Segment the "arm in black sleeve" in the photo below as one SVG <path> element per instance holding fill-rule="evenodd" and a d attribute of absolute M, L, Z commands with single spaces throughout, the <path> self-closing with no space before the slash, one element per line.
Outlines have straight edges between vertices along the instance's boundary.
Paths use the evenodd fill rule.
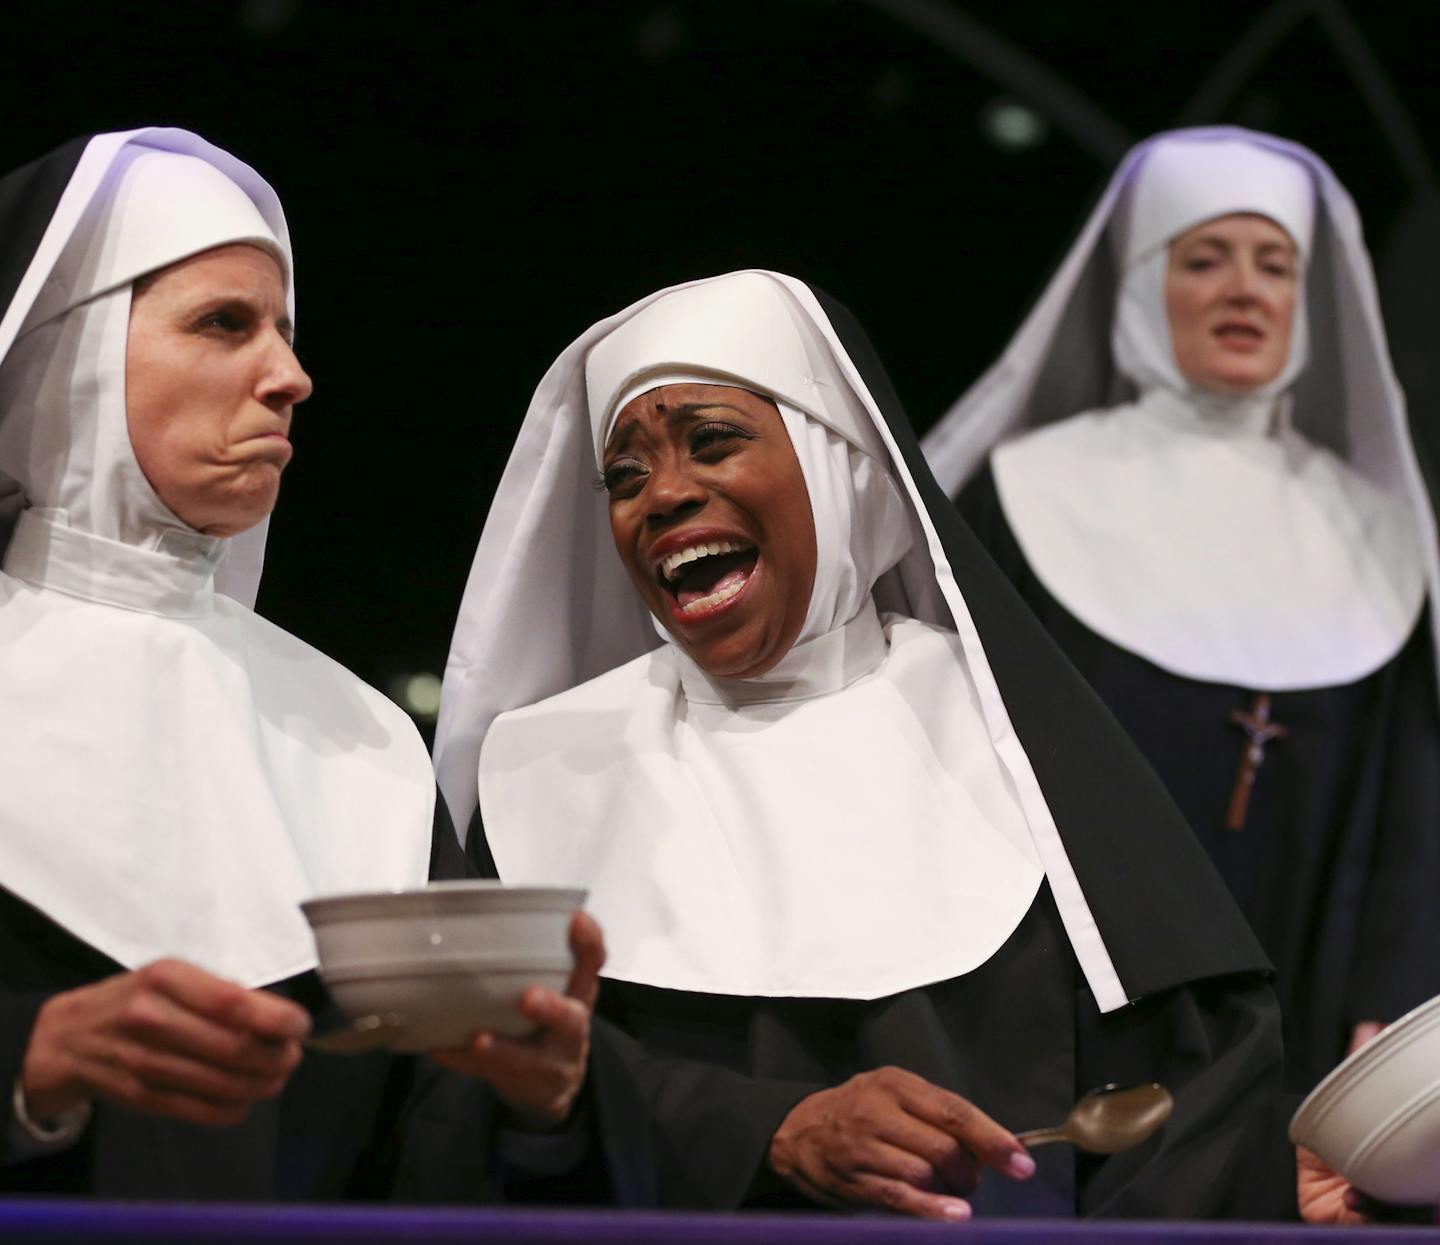
<path fill-rule="evenodd" d="M 20 1078 L 39 1009 L 50 996 L 46 993 L 14 991 L 7 987 L 0 987 L 0 1165 L 32 1157 L 32 1149 L 22 1143 L 18 1148 L 10 1144 L 10 1139 L 21 1136 L 22 1130 L 14 1112 L 13 1091 Z"/>
<path fill-rule="evenodd" d="M 768 1158 L 771 1139 L 795 1104 L 826 1085 L 753 1077 L 724 1066 L 658 1049 L 603 1021 L 592 1063 L 598 1113 L 616 1199 L 625 1205 L 731 1210 L 746 1206 L 813 1205 L 796 1197 L 770 1169 Z M 600 1011 L 607 1011 L 607 982 L 601 991 Z"/>
<path fill-rule="evenodd" d="M 1086 991 L 1079 1001 L 1077 1077 L 1082 1089 L 1108 1083 L 1159 1082 L 1174 1096 L 1174 1114 L 1159 1135 L 1135 1150 L 1103 1158 L 1079 1156 L 1080 1213 L 1100 1217 L 1287 1219 L 1297 1218 L 1294 1153 L 1284 1130 L 1294 1105 L 1279 1089 L 1282 1058 L 1278 1004 L 1268 983 L 1258 975 L 1236 975 L 1166 991 L 1102 1016 Z"/>

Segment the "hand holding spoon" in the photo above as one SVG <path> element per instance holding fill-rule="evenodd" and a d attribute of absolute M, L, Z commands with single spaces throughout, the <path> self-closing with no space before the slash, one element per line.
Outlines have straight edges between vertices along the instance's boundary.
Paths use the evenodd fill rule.
<path fill-rule="evenodd" d="M 1068 1142 L 1090 1153 L 1113 1154 L 1138 1146 L 1156 1132 L 1169 1119 L 1173 1106 L 1172 1096 L 1163 1086 L 1156 1084 L 1133 1086 L 1106 1085 L 1086 1093 L 1073 1107 L 1064 1123 L 1057 1126 L 1018 1133 L 1016 1138 L 1029 1148 L 1055 1142 Z"/>

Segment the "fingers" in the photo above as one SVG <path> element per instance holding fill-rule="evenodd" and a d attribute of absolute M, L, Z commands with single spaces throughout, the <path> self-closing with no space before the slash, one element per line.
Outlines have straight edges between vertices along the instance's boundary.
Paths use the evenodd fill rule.
<path fill-rule="evenodd" d="M 161 1098 L 192 1097 L 218 1107 L 232 1106 L 246 1108 L 255 1101 L 279 1095 L 300 1056 L 298 1044 L 291 1044 L 275 1068 L 257 1072 L 224 1068 L 154 1046 L 122 1041 L 115 1044 L 101 1060 L 92 1061 L 92 1080 L 130 1106 L 156 1096 Z"/>
<path fill-rule="evenodd" d="M 299 1041 L 279 1034 L 308 1029 L 308 1015 L 289 1001 L 238 986 L 181 961 L 164 960 L 55 997 L 40 1011 L 27 1053 L 23 1074 L 26 1095 L 37 1105 L 66 1106 L 95 1097 L 106 1098 L 136 1110 L 162 1114 L 201 1124 L 224 1125 L 241 1121 L 253 1102 L 279 1094 L 302 1055 Z"/>
<path fill-rule="evenodd" d="M 503 1102 L 514 1111 L 540 1117 L 547 1122 L 557 1123 L 566 1117 L 583 1083 L 585 1068 L 583 1053 L 579 1059 L 565 1058 L 525 1040 L 508 1039 L 486 1031 L 478 1034 L 469 1047 L 432 1050 L 430 1054 L 437 1063 L 454 1071 L 489 1082 Z"/>
<path fill-rule="evenodd" d="M 1364 1046 L 1381 1032 L 1385 1026 L 1382 1022 L 1374 1021 L 1363 1021 L 1356 1024 L 1352 1032 L 1350 1041 L 1346 1052 L 1347 1056 Z"/>
<path fill-rule="evenodd" d="M 800 1191 L 817 1203 L 837 1209 L 853 1209 L 857 1207 L 876 1207 L 922 1219 L 956 1222 L 968 1221 L 973 1215 L 972 1207 L 964 1199 L 918 1189 L 907 1183 L 873 1173 L 849 1175 L 836 1171 L 826 1172 L 828 1184 L 819 1183 L 803 1172 L 796 1172 L 790 1179 Z"/>
<path fill-rule="evenodd" d="M 588 1043 L 591 1014 L 589 1006 L 573 997 L 560 995 L 542 987 L 530 986 L 522 995 L 517 1008 L 523 1016 L 539 1027 L 539 1033 L 528 1040 L 538 1041 L 557 1051 L 573 1054 L 583 1053 Z"/>
<path fill-rule="evenodd" d="M 1015 1138 L 968 1101 L 899 1068 L 884 1068 L 854 1076 L 843 1085 L 811 1094 L 793 1106 L 772 1139 L 767 1159 L 775 1173 L 808 1195 L 828 1205 L 872 1205 L 923 1218 L 959 1220 L 971 1217 L 971 1207 L 962 1195 L 974 1190 L 982 1166 L 990 1166 L 1015 1179 L 1026 1179 L 1035 1172 L 1035 1164 Z"/>
<path fill-rule="evenodd" d="M 211 974 L 185 961 L 168 959 L 155 962 L 136 971 L 141 984 L 169 997 L 186 1009 L 228 1028 L 242 1030 L 267 1038 L 299 1040 L 310 1031 L 310 1017 L 298 1004 L 266 991 L 249 989 Z"/>
<path fill-rule="evenodd" d="M 566 988 L 566 994 L 584 1004 L 587 1009 L 593 1009 L 598 993 L 599 972 L 605 961 L 605 949 L 602 931 L 596 921 L 582 910 L 572 918 L 569 930 L 570 947 L 575 958 L 575 965 Z"/>
<path fill-rule="evenodd" d="M 143 989 L 132 991 L 114 1019 L 115 1032 L 135 1045 L 159 1054 L 167 1052 L 207 1064 L 238 1077 L 263 1081 L 288 1074 L 299 1060 L 298 1042 L 257 1036 L 247 1030 L 228 1027 L 189 1009 L 166 994 Z"/>
<path fill-rule="evenodd" d="M 916 1188 L 963 1195 L 973 1192 L 979 1180 L 979 1167 L 973 1155 L 954 1137 L 902 1111 L 898 1111 L 876 1123 L 875 1137 L 896 1155 L 903 1157 L 903 1163 L 892 1162 L 883 1166 L 870 1162 L 863 1165 L 880 1174 L 894 1176 Z"/>
<path fill-rule="evenodd" d="M 958 1141 L 981 1165 L 992 1168 L 1013 1179 L 1027 1179 L 1036 1171 L 1035 1163 L 1015 1136 L 997 1123 L 967 1099 L 935 1086 L 912 1074 L 895 1069 L 894 1089 L 900 1102 L 908 1112 Z"/>
<path fill-rule="evenodd" d="M 972 1217 L 972 1208 L 966 1200 L 917 1189 L 906 1183 L 882 1177 L 866 1175 L 856 1181 L 856 1203 L 884 1208 L 896 1213 L 924 1219 L 951 1221 L 966 1221 Z"/>

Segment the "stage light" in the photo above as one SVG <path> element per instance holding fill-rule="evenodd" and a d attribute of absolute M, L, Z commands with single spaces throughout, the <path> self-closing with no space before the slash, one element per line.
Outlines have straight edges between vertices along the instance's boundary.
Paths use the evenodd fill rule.
<path fill-rule="evenodd" d="M 1048 135 L 1048 125 L 1042 116 L 1027 106 L 1008 99 L 994 99 L 982 110 L 980 121 L 982 131 L 995 146 L 1012 151 L 1027 150 L 1039 145 Z"/>
<path fill-rule="evenodd" d="M 397 675 L 390 683 L 389 688 L 392 698 L 417 719 L 425 721 L 435 721 L 440 706 L 442 682 L 439 676 L 429 672 Z"/>

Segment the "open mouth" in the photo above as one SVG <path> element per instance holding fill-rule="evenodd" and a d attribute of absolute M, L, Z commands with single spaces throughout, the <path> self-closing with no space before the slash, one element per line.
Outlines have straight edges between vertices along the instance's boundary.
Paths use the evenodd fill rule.
<path fill-rule="evenodd" d="M 741 592 L 755 570 L 759 556 L 758 549 L 740 542 L 722 540 L 696 543 L 663 557 L 657 567 L 657 578 L 663 590 L 673 598 L 681 616 L 698 615 L 725 603 Z"/>
<path fill-rule="evenodd" d="M 1264 331 L 1255 326 L 1242 323 L 1227 323 L 1219 326 L 1214 330 L 1215 336 L 1224 341 L 1234 344 L 1258 344 L 1264 337 Z"/>

